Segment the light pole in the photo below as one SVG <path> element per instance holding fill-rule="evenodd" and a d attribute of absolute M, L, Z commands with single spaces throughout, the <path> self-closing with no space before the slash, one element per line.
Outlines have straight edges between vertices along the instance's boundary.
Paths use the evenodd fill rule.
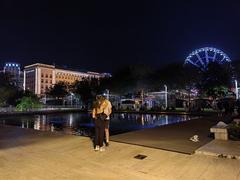
<path fill-rule="evenodd" d="M 73 106 L 73 95 L 75 94 L 71 93 L 70 92 L 71 98 L 71 106 Z"/>
<path fill-rule="evenodd" d="M 44 102 L 46 106 L 47 103 L 47 97 L 46 92 L 44 96 Z"/>
<path fill-rule="evenodd" d="M 236 79 L 235 81 L 235 87 L 236 99 L 238 99 L 238 83 Z"/>
<path fill-rule="evenodd" d="M 144 92 L 142 88 L 141 92 L 141 96 L 142 106 L 143 108 L 144 102 Z"/>
<path fill-rule="evenodd" d="M 109 100 L 110 91 L 107 89 L 106 90 L 106 98 Z"/>
<path fill-rule="evenodd" d="M 167 93 L 167 85 L 164 85 L 165 91 L 164 89 L 165 95 L 165 109 L 167 109 L 168 104 L 167 95 L 168 91 Z"/>

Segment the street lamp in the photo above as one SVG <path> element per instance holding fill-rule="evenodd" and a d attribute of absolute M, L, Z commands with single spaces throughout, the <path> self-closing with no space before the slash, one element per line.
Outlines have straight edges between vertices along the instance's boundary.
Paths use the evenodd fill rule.
<path fill-rule="evenodd" d="M 73 104 L 73 98 L 74 94 L 71 92 L 70 91 L 71 101 L 71 107 Z"/>
<path fill-rule="evenodd" d="M 238 83 L 236 79 L 235 81 L 235 87 L 236 99 L 238 99 Z"/>
<path fill-rule="evenodd" d="M 44 97 L 44 103 L 46 106 L 47 102 L 47 96 L 45 92 Z"/>
<path fill-rule="evenodd" d="M 167 109 L 168 104 L 167 95 L 168 91 L 167 93 L 167 85 L 164 85 L 165 91 L 164 89 L 165 95 L 165 109 Z"/>
<path fill-rule="evenodd" d="M 106 91 L 106 97 L 109 101 L 110 92 L 107 88 Z"/>

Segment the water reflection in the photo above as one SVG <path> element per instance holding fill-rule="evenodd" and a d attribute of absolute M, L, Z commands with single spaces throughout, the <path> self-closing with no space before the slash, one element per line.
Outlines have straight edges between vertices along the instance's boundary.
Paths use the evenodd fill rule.
<path fill-rule="evenodd" d="M 94 126 L 90 114 L 72 113 L 65 113 L 61 114 L 38 115 L 28 116 L 22 116 L 14 117 L 0 118 L 0 125 L 8 125 L 17 126 L 23 128 L 31 128 L 37 130 L 44 131 L 59 132 L 63 133 L 84 136 L 92 136 L 94 130 Z M 165 125 L 189 120 L 193 118 L 186 115 L 177 116 L 171 115 L 141 114 L 130 114 L 124 113 L 122 114 L 113 114 L 111 118 L 110 125 L 110 134 L 112 135 L 121 133 L 131 131 L 137 130 L 145 128 L 151 128 Z"/>

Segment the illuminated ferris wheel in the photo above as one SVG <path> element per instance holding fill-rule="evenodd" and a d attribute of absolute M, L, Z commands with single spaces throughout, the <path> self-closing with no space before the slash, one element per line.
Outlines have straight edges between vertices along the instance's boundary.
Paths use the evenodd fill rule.
<path fill-rule="evenodd" d="M 210 62 L 215 62 L 221 64 L 228 63 L 226 62 L 231 62 L 230 58 L 222 51 L 218 49 L 211 47 L 205 47 L 203 48 L 197 49 L 190 53 L 186 59 L 184 64 L 190 64 L 194 66 L 203 69 L 201 70 L 206 70 L 207 66 Z"/>

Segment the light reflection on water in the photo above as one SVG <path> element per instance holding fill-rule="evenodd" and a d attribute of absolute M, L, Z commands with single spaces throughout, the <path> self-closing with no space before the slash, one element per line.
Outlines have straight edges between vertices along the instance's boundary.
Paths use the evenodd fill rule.
<path fill-rule="evenodd" d="M 10 117 L 0 118 L 0 125 L 8 125 L 17 126 L 23 128 L 31 128 L 36 130 L 56 132 L 61 132 L 67 134 L 71 134 L 85 136 L 92 136 L 94 129 L 94 125 L 90 114 L 76 113 L 63 113 L 59 114 L 37 115 L 30 116 L 26 116 Z M 147 128 L 151 128 L 164 125 L 182 122 L 182 121 L 186 121 L 197 117 L 190 117 L 186 115 L 167 115 L 145 114 L 132 114 L 124 113 L 122 114 L 113 114 L 111 118 L 110 125 L 110 134 L 112 135 Z"/>

